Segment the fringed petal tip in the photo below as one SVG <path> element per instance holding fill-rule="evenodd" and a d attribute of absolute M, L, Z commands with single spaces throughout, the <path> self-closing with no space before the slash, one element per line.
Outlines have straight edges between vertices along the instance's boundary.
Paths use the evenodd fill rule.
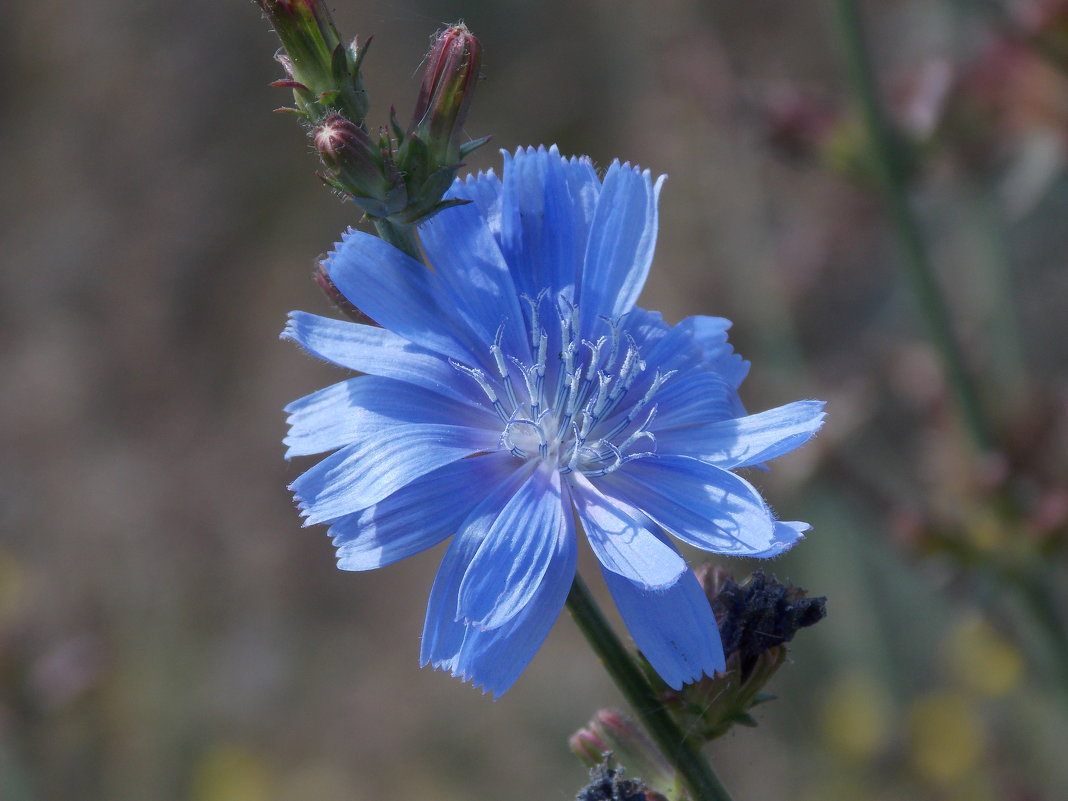
<path fill-rule="evenodd" d="M 279 339 L 297 341 L 296 334 L 296 319 L 300 313 L 296 310 L 291 310 L 287 315 L 287 320 L 284 328 L 279 334 Z"/>
<path fill-rule="evenodd" d="M 773 539 L 769 546 L 766 550 L 756 553 L 747 554 L 750 558 L 769 559 L 779 556 L 789 550 L 804 538 L 804 532 L 811 530 L 811 524 L 799 521 L 775 521 Z"/>
<path fill-rule="evenodd" d="M 429 665 L 433 670 L 444 672 L 477 690 L 483 695 L 490 695 L 493 700 L 497 700 L 501 697 L 510 689 L 511 685 L 500 687 L 491 686 L 488 682 L 482 681 L 467 670 L 459 668 L 455 665 L 455 658 L 450 659 L 432 660 L 424 661 L 421 665 L 422 669 Z"/>
<path fill-rule="evenodd" d="M 618 159 L 614 159 L 605 173 L 605 179 L 614 172 L 629 171 L 642 178 L 646 184 L 650 184 L 652 189 L 654 201 L 658 199 L 662 187 L 668 176 L 665 174 L 661 174 L 654 179 L 650 169 L 642 167 L 629 161 L 620 162 Z"/>
<path fill-rule="evenodd" d="M 520 146 L 511 151 L 502 148 L 499 151 L 503 157 L 506 171 L 512 161 L 524 158 L 543 156 L 555 156 L 568 166 L 575 166 L 580 165 L 593 166 L 593 160 L 588 155 L 577 155 L 563 156 L 555 143 L 547 146 L 543 145 Z M 640 176 L 652 185 L 654 196 L 658 197 L 661 189 L 668 176 L 664 173 L 654 179 L 651 170 L 628 161 L 621 162 L 616 158 L 611 163 L 605 173 L 616 171 L 628 170 Z M 479 172 L 478 177 L 485 175 L 493 175 L 493 169 L 483 172 Z M 469 174 L 465 180 L 470 181 L 475 177 Z"/>

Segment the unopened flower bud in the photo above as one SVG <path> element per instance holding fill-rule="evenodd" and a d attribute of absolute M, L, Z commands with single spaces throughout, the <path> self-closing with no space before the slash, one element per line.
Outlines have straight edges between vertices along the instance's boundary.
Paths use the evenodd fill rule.
<path fill-rule="evenodd" d="M 627 770 L 630 775 L 641 778 L 645 785 L 656 788 L 668 788 L 674 785 L 675 775 L 671 764 L 653 742 L 635 722 L 617 709 L 600 709 L 587 726 L 574 734 L 569 742 L 572 751 L 589 767 L 593 768 L 604 764 L 607 754 L 611 753 Z"/>
<path fill-rule="evenodd" d="M 373 141 L 363 127 L 335 112 L 326 116 L 311 132 L 313 143 L 329 173 L 325 180 L 331 185 L 348 195 L 367 213 L 376 217 L 385 217 L 404 207 L 407 197 L 402 179 L 397 175 L 388 151 L 383 152 L 380 143 Z"/>
<path fill-rule="evenodd" d="M 588 726 L 578 730 L 569 739 L 569 748 L 581 761 L 589 767 L 594 767 L 602 761 L 606 753 L 610 752 L 611 748 L 596 727 L 595 721 Z"/>
<path fill-rule="evenodd" d="M 286 72 L 286 78 L 272 85 L 293 89 L 296 108 L 283 110 L 296 111 L 311 123 L 327 109 L 340 109 L 351 118 L 362 122 L 367 115 L 368 101 L 359 68 L 367 46 L 361 49 L 354 40 L 350 45 L 344 43 L 332 19 L 325 0 L 257 0 L 282 43 L 284 51 L 277 56 Z"/>
<path fill-rule="evenodd" d="M 353 321 L 358 323 L 376 325 L 372 320 L 344 296 L 330 277 L 324 264 L 320 261 L 316 266 L 314 278 L 319 287 L 335 307 Z"/>
<path fill-rule="evenodd" d="M 455 164 L 474 147 L 461 148 L 457 141 L 470 108 L 481 67 L 481 48 L 477 38 L 461 23 L 444 29 L 437 37 L 428 55 L 419 94 L 408 133 L 421 139 L 429 149 L 431 160 L 437 168 Z"/>

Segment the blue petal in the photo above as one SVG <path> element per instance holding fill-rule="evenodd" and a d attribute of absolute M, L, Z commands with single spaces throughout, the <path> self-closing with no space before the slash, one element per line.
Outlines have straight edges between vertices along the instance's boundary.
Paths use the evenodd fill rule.
<path fill-rule="evenodd" d="M 769 548 L 764 551 L 748 554 L 751 558 L 773 558 L 783 553 L 797 543 L 811 527 L 808 523 L 792 521 L 776 521 L 773 540 Z"/>
<path fill-rule="evenodd" d="M 469 174 L 462 179 L 457 178 L 444 196 L 449 199 L 461 199 L 468 200 L 477 209 L 485 224 L 499 244 L 501 232 L 501 205 L 502 183 L 492 169 L 476 174 Z"/>
<path fill-rule="evenodd" d="M 574 297 L 573 289 L 582 266 L 600 183 L 589 159 L 563 159 L 553 145 L 548 151 L 543 147 L 517 150 L 513 158 L 504 152 L 505 160 L 501 212 L 501 242 L 503 252 L 515 271 L 520 290 L 534 298 L 546 288 L 555 297 L 560 291 Z"/>
<path fill-rule="evenodd" d="M 721 468 L 689 457 L 672 455 L 651 457 L 635 460 L 601 479 L 599 485 L 606 494 L 622 499 L 641 509 L 669 532 L 688 544 L 710 552 L 734 555 L 750 555 L 765 551 L 775 543 L 774 521 L 762 498 L 753 486 L 743 479 Z"/>
<path fill-rule="evenodd" d="M 423 634 L 420 659 L 422 665 L 430 663 L 436 668 L 455 670 L 456 660 L 468 628 L 463 622 L 457 619 L 458 594 L 460 585 L 471 562 L 480 545 L 484 542 L 489 529 L 522 483 L 529 477 L 530 467 L 526 463 L 495 486 L 484 488 L 485 496 L 460 526 L 444 556 L 436 576 L 429 599 Z"/>
<path fill-rule="evenodd" d="M 601 565 L 605 570 L 623 577 L 645 589 L 664 588 L 673 585 L 688 568 L 685 561 L 671 545 L 658 533 L 656 524 L 640 511 L 617 500 L 605 497 L 582 474 L 572 474 L 569 478 L 572 488 L 572 497 L 589 541 Z"/>
<path fill-rule="evenodd" d="M 565 510 L 562 502 L 559 472 L 554 467 L 540 465 L 505 505 L 486 533 L 465 574 L 460 588 L 457 614 L 471 624 L 487 630 L 501 626 L 524 609 L 533 597 L 558 550 L 558 540 L 567 533 L 570 509 Z"/>
<path fill-rule="evenodd" d="M 750 363 L 734 351 L 727 338 L 727 331 L 731 326 L 731 322 L 724 318 L 699 315 L 683 319 L 675 328 L 690 334 L 701 353 L 701 364 L 721 374 L 733 388 L 737 389 L 749 372 Z"/>
<path fill-rule="evenodd" d="M 650 664 L 669 686 L 677 690 L 685 683 L 696 681 L 703 675 L 712 676 L 716 671 L 725 672 L 725 660 L 716 620 L 708 600 L 696 577 L 690 570 L 686 570 L 675 584 L 668 588 L 659 590 L 647 590 L 614 573 L 601 569 L 614 600 L 635 643 Z"/>
<path fill-rule="evenodd" d="M 290 312 L 290 318 L 281 336 L 293 340 L 311 354 L 341 366 L 364 373 L 392 378 L 417 385 L 468 403 L 477 403 L 468 393 L 469 379 L 461 375 L 441 356 L 418 346 L 383 328 L 327 318 L 298 311 Z"/>
<path fill-rule="evenodd" d="M 362 510 L 382 500 L 416 479 L 446 464 L 481 451 L 496 451 L 500 435 L 491 431 L 447 425 L 399 424 L 390 420 L 369 420 L 357 441 L 324 459 L 295 480 L 290 487 L 306 519 L 305 525 L 332 521 L 344 515 Z"/>
<path fill-rule="evenodd" d="M 692 456 L 724 468 L 737 468 L 760 464 L 787 453 L 808 441 L 820 428 L 824 418 L 823 401 L 810 401 L 795 402 L 757 414 L 671 430 L 655 430 L 657 445 L 662 451 Z M 663 420 L 658 417 L 657 426 Z"/>
<path fill-rule="evenodd" d="M 341 517 L 330 526 L 329 533 L 337 550 L 338 568 L 345 570 L 369 570 L 393 563 L 435 545 L 457 530 L 480 500 L 481 494 L 474 489 L 498 485 L 506 476 L 514 460 L 510 453 L 502 452 L 461 459 L 444 466 L 414 481 L 383 500 L 359 512 Z"/>
<path fill-rule="evenodd" d="M 430 596 L 423 633 L 423 645 L 420 657 L 422 664 L 431 664 L 500 697 L 511 686 L 533 658 L 559 616 L 575 576 L 576 552 L 574 530 L 570 530 L 556 542 L 556 550 L 545 576 L 527 607 L 505 624 L 495 629 L 482 630 L 455 620 L 450 613 L 456 606 L 460 583 L 477 543 L 476 538 L 468 538 L 467 547 L 460 545 L 458 536 L 446 553 Z"/>
<path fill-rule="evenodd" d="M 499 418 L 488 410 L 463 404 L 413 385 L 391 379 L 368 375 L 347 380 L 320 390 L 287 405 L 289 432 L 283 442 L 288 446 L 286 458 L 308 455 L 336 449 L 355 441 L 370 423 L 379 426 L 385 421 L 455 425 L 500 430 Z"/>
<path fill-rule="evenodd" d="M 482 630 L 455 619 L 460 587 L 472 559 L 502 510 L 529 472 L 526 467 L 499 484 L 467 519 L 446 553 L 432 589 L 425 622 L 420 659 L 423 665 L 430 663 L 499 696 L 507 690 L 524 669 L 547 635 L 562 608 L 575 573 L 576 551 L 572 516 L 565 515 L 566 531 L 557 540 L 553 558 L 531 602 L 508 622 L 494 629 Z"/>
<path fill-rule="evenodd" d="M 734 417 L 734 400 L 736 393 L 719 374 L 712 372 L 692 372 L 688 374 L 672 376 L 652 400 L 657 405 L 657 414 L 650 429 L 657 435 L 657 447 L 668 453 L 677 449 L 661 444 L 659 432 L 663 429 L 670 429 Z"/>
<path fill-rule="evenodd" d="M 455 674 L 498 697 L 510 687 L 525 668 L 545 639 L 562 610 L 575 576 L 577 548 L 573 528 L 573 517 L 567 515 L 568 531 L 557 540 L 555 553 L 535 595 L 523 610 L 508 622 L 497 628 L 485 631 L 469 626 L 456 662 Z"/>
<path fill-rule="evenodd" d="M 591 228 L 577 300 L 583 312 L 583 334 L 589 336 L 600 314 L 614 320 L 631 310 L 642 290 L 652 261 L 657 235 L 657 201 L 663 177 L 653 184 L 648 171 L 642 172 L 628 164 L 613 162 L 605 176 Z"/>
<path fill-rule="evenodd" d="M 519 296 L 500 248 L 476 205 L 469 204 L 443 210 L 420 227 L 421 240 L 429 262 L 456 311 L 486 347 L 493 342 L 500 326 L 504 323 L 502 346 L 507 353 L 525 361 L 530 361 L 529 345 L 523 324 L 524 311 L 519 304 Z"/>
<path fill-rule="evenodd" d="M 376 236 L 349 230 L 325 263 L 330 277 L 346 298 L 383 327 L 422 347 L 468 364 L 476 363 L 486 349 L 471 333 L 457 316 L 434 275 L 422 264 Z"/>

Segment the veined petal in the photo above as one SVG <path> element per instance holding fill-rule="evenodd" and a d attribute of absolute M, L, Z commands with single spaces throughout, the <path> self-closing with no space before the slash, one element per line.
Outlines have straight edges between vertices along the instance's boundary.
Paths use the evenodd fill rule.
<path fill-rule="evenodd" d="M 635 643 L 650 664 L 669 686 L 677 690 L 684 684 L 725 670 L 725 659 L 715 617 L 709 602 L 695 575 L 688 568 L 671 587 L 655 590 L 645 589 L 623 577 L 602 568 L 603 575 L 619 611 Z"/>
<path fill-rule="evenodd" d="M 532 468 L 525 463 L 497 483 L 484 488 L 486 494 L 459 527 L 442 560 L 431 591 L 424 626 L 420 659 L 421 666 L 431 662 L 433 667 L 455 671 L 459 652 L 469 627 L 457 615 L 459 589 L 474 556 L 487 537 L 489 530 L 518 489 L 529 478 Z"/>
<path fill-rule="evenodd" d="M 353 378 L 320 390 L 287 405 L 289 433 L 283 441 L 288 447 L 286 458 L 315 454 L 338 448 L 355 441 L 370 424 L 380 426 L 389 421 L 396 423 L 428 423 L 492 429 L 499 429 L 498 418 L 486 409 L 457 402 L 414 385 L 383 377 L 367 375 Z"/>
<path fill-rule="evenodd" d="M 808 441 L 820 428 L 825 415 L 822 401 L 799 401 L 753 415 L 669 430 L 656 430 L 658 448 L 664 452 L 677 453 L 695 457 L 723 468 L 731 469 L 760 464 L 787 453 Z"/>
<path fill-rule="evenodd" d="M 294 341 L 314 356 L 355 371 L 405 381 L 470 404 L 476 403 L 465 390 L 466 380 L 440 355 L 420 347 L 383 328 L 327 318 L 298 311 L 290 312 L 288 324 L 281 336 Z"/>
<path fill-rule="evenodd" d="M 383 327 L 424 348 L 468 364 L 476 363 L 484 348 L 476 345 L 472 333 L 458 317 L 442 291 L 435 276 L 422 264 L 376 236 L 349 229 L 325 262 L 330 278 L 346 298 Z"/>
<path fill-rule="evenodd" d="M 456 311 L 482 343 L 494 343 L 497 330 L 503 325 L 502 347 L 507 352 L 525 361 L 530 361 L 529 343 L 523 326 L 524 314 L 511 272 L 501 253 L 499 245 L 474 203 L 442 210 L 420 226 L 421 240 L 429 262 Z"/>
<path fill-rule="evenodd" d="M 479 497 L 469 492 L 472 486 L 494 486 L 505 480 L 513 463 L 512 456 L 505 451 L 457 460 L 415 480 L 383 500 L 361 511 L 341 517 L 330 526 L 329 533 L 337 550 L 338 568 L 352 571 L 368 570 L 388 565 L 433 546 L 455 532 L 477 504 Z"/>
<path fill-rule="evenodd" d="M 660 443 L 660 431 L 733 417 L 735 392 L 718 373 L 703 371 L 673 376 L 655 396 L 654 401 L 657 407 L 657 415 L 651 428 L 657 437 L 658 449 L 664 452 L 675 452 L 673 448 Z"/>
<path fill-rule="evenodd" d="M 503 625 L 526 607 L 539 587 L 554 556 L 559 550 L 557 541 L 568 532 L 567 516 L 571 513 L 563 508 L 559 472 L 552 466 L 539 465 L 503 508 L 497 519 L 492 523 L 466 571 L 459 592 L 457 616 L 475 626 L 488 630 Z"/>
<path fill-rule="evenodd" d="M 500 433 L 458 426 L 419 424 L 398 424 L 394 421 L 381 419 L 369 422 L 358 440 L 324 459 L 296 479 L 290 486 L 306 519 L 305 525 L 332 521 L 344 515 L 362 510 L 384 499 L 416 479 L 446 464 L 481 451 L 496 451 Z"/>
<path fill-rule="evenodd" d="M 470 201 L 476 208 L 496 240 L 500 243 L 501 221 L 501 203 L 502 185 L 498 176 L 491 169 L 474 175 L 470 174 L 461 179 L 457 178 L 444 196 L 448 199 L 462 199 Z"/>
<path fill-rule="evenodd" d="M 521 612 L 500 627 L 484 630 L 469 626 L 457 658 L 454 674 L 499 697 L 512 685 L 540 647 L 562 610 L 575 576 L 577 551 L 572 515 L 565 515 L 567 530 L 556 542 L 556 549 L 534 596 Z"/>
<path fill-rule="evenodd" d="M 553 296 L 562 291 L 573 297 L 573 287 L 581 270 L 594 209 L 600 190 L 600 183 L 589 159 L 562 159 L 555 145 L 547 150 L 543 147 L 517 150 L 514 156 L 504 153 L 505 164 L 501 208 L 501 249 L 515 270 L 519 290 L 534 297 L 547 288 Z"/>
<path fill-rule="evenodd" d="M 735 352 L 728 340 L 727 331 L 732 325 L 730 321 L 724 318 L 699 315 L 685 318 L 675 328 L 690 334 L 701 353 L 703 366 L 713 369 L 725 378 L 731 387 L 737 389 L 748 373 L 751 364 Z"/>
<path fill-rule="evenodd" d="M 657 201 L 663 177 L 653 183 L 648 171 L 641 172 L 628 164 L 613 162 L 605 176 L 590 232 L 577 300 L 583 311 L 583 333 L 588 336 L 600 315 L 614 319 L 626 314 L 634 305 L 644 285 L 652 261 L 657 235 Z"/>
<path fill-rule="evenodd" d="M 562 609 L 575 574 L 576 551 L 572 517 L 568 516 L 569 531 L 557 540 L 555 553 L 538 589 L 528 605 L 508 622 L 496 628 L 483 630 L 454 619 L 451 613 L 457 606 L 460 583 L 479 541 L 479 536 L 457 537 L 447 552 L 434 584 L 424 627 L 421 664 L 432 663 L 435 668 L 448 670 L 455 676 L 499 697 L 511 686 L 536 653 Z M 495 515 L 487 515 L 489 520 L 495 519 Z"/>
<path fill-rule="evenodd" d="M 688 457 L 670 455 L 635 460 L 598 481 L 602 490 L 641 509 L 669 532 L 688 544 L 713 553 L 736 555 L 750 555 L 765 551 L 775 543 L 774 520 L 757 490 L 745 480 L 716 466 Z"/>
<path fill-rule="evenodd" d="M 673 585 L 687 568 L 686 562 L 679 554 L 657 531 L 658 526 L 640 511 L 616 499 L 606 497 L 579 472 L 569 476 L 574 503 L 589 541 L 603 569 L 623 577 L 643 589 L 661 589 Z"/>

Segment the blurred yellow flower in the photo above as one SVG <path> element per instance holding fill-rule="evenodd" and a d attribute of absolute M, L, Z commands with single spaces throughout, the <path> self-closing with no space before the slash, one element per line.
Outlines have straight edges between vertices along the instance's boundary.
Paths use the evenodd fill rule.
<path fill-rule="evenodd" d="M 194 769 L 189 797 L 191 801 L 269 801 L 272 797 L 270 790 L 271 782 L 269 771 L 264 761 L 245 746 L 233 743 L 219 743 L 206 752 Z"/>
<path fill-rule="evenodd" d="M 908 750 L 910 766 L 919 778 L 931 784 L 946 785 L 959 782 L 975 768 L 981 758 L 983 747 L 983 722 L 971 697 L 962 692 L 943 690 L 923 695 L 911 703 L 908 712 Z"/>
<path fill-rule="evenodd" d="M 962 623 L 954 632 L 949 640 L 946 655 L 948 667 L 961 684 L 970 691 L 987 696 L 998 696 L 1010 691 L 1019 683 L 1024 667 L 1022 655 L 1016 648 L 991 626 L 979 617 L 972 617 Z"/>
<path fill-rule="evenodd" d="M 891 703 L 886 690 L 871 673 L 854 672 L 841 675 L 834 681 L 824 701 L 820 717 L 824 740 L 834 752 L 846 758 L 859 761 L 871 759 L 883 749 L 889 736 Z"/>

